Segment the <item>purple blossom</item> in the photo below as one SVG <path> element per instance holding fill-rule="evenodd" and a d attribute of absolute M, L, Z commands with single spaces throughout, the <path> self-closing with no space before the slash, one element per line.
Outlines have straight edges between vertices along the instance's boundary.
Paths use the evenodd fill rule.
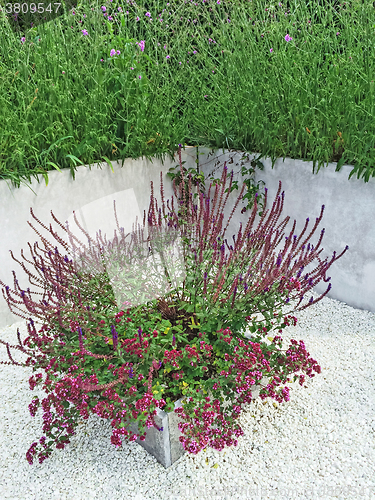
<path fill-rule="evenodd" d="M 113 48 L 110 52 L 110 56 L 113 57 L 115 54 L 116 56 L 116 50 L 114 49 Z"/>
<path fill-rule="evenodd" d="M 88 33 L 86 29 L 82 29 L 84 30 L 81 30 L 84 36 L 88 35 Z"/>
<path fill-rule="evenodd" d="M 24 43 L 26 39 L 25 37 L 22 37 L 21 40 L 22 43 Z"/>
<path fill-rule="evenodd" d="M 129 378 L 133 378 L 134 377 L 133 368 L 134 367 L 131 367 L 129 373 Z"/>
<path fill-rule="evenodd" d="M 139 42 L 138 45 L 140 48 L 142 53 L 144 51 L 145 43 L 145 41 L 143 40 Z"/>
<path fill-rule="evenodd" d="M 294 39 L 288 35 L 290 34 L 288 34 L 285 36 L 285 40 L 288 42 Z"/>
<path fill-rule="evenodd" d="M 274 52 L 273 51 L 273 48 L 270 48 L 270 53 Z"/>
<path fill-rule="evenodd" d="M 151 17 L 151 15 L 148 11 L 145 15 L 145 16 L 150 17 Z"/>
<path fill-rule="evenodd" d="M 106 12 L 106 8 L 107 7 L 103 6 L 101 8 L 103 12 Z"/>

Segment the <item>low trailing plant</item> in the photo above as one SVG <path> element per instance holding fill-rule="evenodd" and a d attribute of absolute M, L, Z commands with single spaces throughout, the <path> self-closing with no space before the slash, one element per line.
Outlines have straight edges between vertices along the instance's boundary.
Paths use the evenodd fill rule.
<path fill-rule="evenodd" d="M 300 299 L 293 310 L 301 310 L 317 302 L 327 294 L 332 285 L 317 299 L 302 303 L 308 291 L 322 280 L 327 282 L 326 272 L 334 262 L 346 252 L 321 260 L 323 229 L 316 245 L 308 244 L 322 218 L 324 207 L 307 237 L 308 218 L 301 235 L 294 235 L 296 220 L 287 238 L 283 232 L 289 217 L 280 222 L 284 198 L 280 185 L 271 209 L 264 210 L 254 229 L 257 208 L 257 196 L 246 224 L 240 226 L 232 245 L 227 245 L 226 232 L 243 196 L 243 185 L 224 227 L 224 211 L 232 187 L 233 171 L 229 174 L 225 163 L 220 184 L 215 185 L 214 194 L 198 191 L 196 202 L 193 198 L 191 176 L 186 188 L 180 149 L 179 154 L 182 181 L 178 187 L 173 181 L 175 195 L 165 203 L 162 175 L 159 208 L 152 184 L 149 211 L 144 213 L 143 224 L 128 234 L 119 226 L 115 206 L 114 210 L 119 233 L 109 242 L 98 233 L 96 243 L 74 218 L 88 240 L 88 248 L 51 213 L 54 220 L 69 238 L 70 245 L 51 227 L 42 224 L 30 208 L 32 217 L 52 235 L 63 251 L 49 241 L 29 222 L 41 239 L 44 248 L 29 245 L 33 260 L 21 257 L 34 267 L 33 273 L 12 255 L 26 272 L 32 285 L 42 287 L 42 292 L 21 289 L 14 272 L 14 290 L 1 282 L 3 295 L 12 312 L 26 319 L 29 336 L 22 342 L 18 331 L 19 346 L 6 346 L 11 363 L 34 368 L 33 372 L 45 370 L 46 379 L 41 372 L 29 378 L 30 390 L 40 384 L 48 396 L 41 401 L 35 396 L 28 408 L 32 417 L 42 405 L 45 435 L 31 445 L 25 456 L 31 465 L 36 454 L 41 464 L 52 452 L 52 446 L 62 450 L 82 418 L 87 420 L 91 412 L 110 420 L 113 428 L 111 443 L 120 447 L 123 439 L 145 439 L 147 428 L 156 426 L 154 418 L 158 408 L 176 412 L 180 417 L 181 441 L 186 451 L 196 453 L 207 445 L 219 450 L 235 444 L 243 433 L 238 418 L 245 404 L 251 402 L 253 386 L 260 384 L 260 398 L 272 397 L 280 402 L 289 400 L 289 387 L 279 387 L 295 378 L 303 386 L 305 375 L 312 377 L 322 369 L 307 351 L 303 341 L 292 340 L 288 349 L 283 351 L 281 335 L 267 337 L 273 329 L 279 333 L 298 318 L 281 310 L 288 302 Z M 11 356 L 10 347 L 28 354 L 25 364 L 16 363 Z M 138 433 L 130 430 L 131 422 L 138 424 Z M 317 262 L 316 267 L 307 273 L 305 268 Z M 174 404 L 180 398 L 183 406 L 175 408 Z M 43 323 L 37 332 L 34 320 Z M 276 249 L 283 240 L 284 248 Z M 251 337 L 244 335 L 248 327 Z"/>

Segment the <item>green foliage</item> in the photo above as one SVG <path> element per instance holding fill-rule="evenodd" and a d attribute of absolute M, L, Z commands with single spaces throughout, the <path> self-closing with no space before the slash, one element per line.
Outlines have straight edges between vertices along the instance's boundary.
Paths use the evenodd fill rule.
<path fill-rule="evenodd" d="M 15 186 L 41 174 L 47 184 L 49 170 L 69 168 L 73 176 L 77 165 L 145 156 L 161 158 L 174 153 L 179 143 L 254 152 L 273 159 L 286 156 L 312 161 L 316 172 L 327 162 L 336 160 L 338 171 L 344 163 L 354 166 L 351 174 L 368 181 L 374 174 L 374 127 L 371 112 L 374 92 L 372 49 L 374 42 L 375 13 L 371 2 L 323 3 L 317 0 L 299 5 L 289 2 L 281 7 L 276 3 L 264 8 L 264 2 L 212 2 L 206 4 L 174 1 L 142 2 L 132 5 L 121 1 L 105 2 L 107 18 L 103 14 L 99 2 L 79 3 L 74 15 L 70 12 L 54 20 L 21 33 L 12 31 L 4 15 L 0 15 L 0 31 L 2 42 L 0 49 L 0 179 L 10 179 Z M 136 44 L 145 40 L 144 53 Z M 110 56 L 111 49 L 120 51 L 120 55 Z M 287 33 L 293 38 L 288 42 L 284 39 Z M 249 202 L 254 193 L 249 189 Z"/>

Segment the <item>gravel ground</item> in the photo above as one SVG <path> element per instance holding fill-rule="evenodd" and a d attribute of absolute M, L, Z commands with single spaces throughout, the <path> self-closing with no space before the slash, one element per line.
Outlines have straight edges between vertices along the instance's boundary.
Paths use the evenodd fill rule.
<path fill-rule="evenodd" d="M 246 435 L 239 438 L 239 446 L 219 452 L 209 449 L 195 456 L 185 454 L 167 470 L 136 443 L 125 444 L 118 450 L 110 443 L 111 431 L 110 422 L 93 415 L 79 427 L 65 450 L 57 450 L 41 464 L 28 465 L 25 454 L 30 445 L 42 436 L 42 414 L 40 409 L 34 418 L 29 415 L 28 405 L 35 394 L 42 398 L 44 394 L 40 389 L 30 391 L 28 382 L 33 370 L 15 366 L 0 365 L 0 434 L 2 438 L 0 442 L 0 499 L 68 500 L 93 499 L 175 500 L 208 499 L 212 500 L 285 499 L 375 499 L 375 384 L 373 373 L 375 362 L 375 314 L 354 308 L 333 299 L 324 298 L 321 302 L 297 314 L 298 324 L 285 329 L 281 337 L 286 341 L 293 339 L 305 341 L 307 350 L 322 368 L 322 373 L 306 381 L 303 387 L 291 383 L 290 401 L 279 404 L 272 399 L 262 402 L 259 398 L 248 405 L 240 420 Z M 27 333 L 26 323 L 22 321 L 2 330 L 0 338 L 17 345 L 16 330 L 20 328 L 22 341 Z M 0 361 L 8 361 L 5 345 L 0 346 Z M 27 357 L 18 351 L 13 358 L 24 362 Z"/>

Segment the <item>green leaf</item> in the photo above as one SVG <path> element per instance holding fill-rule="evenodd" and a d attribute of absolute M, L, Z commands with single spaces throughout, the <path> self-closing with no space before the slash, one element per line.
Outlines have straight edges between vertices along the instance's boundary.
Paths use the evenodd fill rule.
<path fill-rule="evenodd" d="M 47 165 L 51 165 L 52 166 L 61 173 L 61 171 L 59 167 L 54 163 L 50 161 L 46 162 Z"/>
<path fill-rule="evenodd" d="M 107 158 L 109 157 L 104 156 L 100 157 L 103 158 L 111 169 L 114 174 L 114 170 L 112 165 L 109 159 Z"/>
<path fill-rule="evenodd" d="M 42 176 L 43 176 L 45 180 L 46 186 L 48 186 L 48 182 L 49 182 L 48 178 L 48 174 L 43 172 L 42 171 Z"/>
<path fill-rule="evenodd" d="M 340 171 L 341 168 L 345 162 L 345 159 L 343 155 L 338 162 L 335 170 L 336 172 Z"/>
<path fill-rule="evenodd" d="M 74 161 L 74 166 L 78 165 L 77 164 L 77 163 L 82 164 L 82 163 L 75 155 L 69 154 L 67 155 L 66 156 L 66 157 L 72 159 L 73 163 Z"/>

